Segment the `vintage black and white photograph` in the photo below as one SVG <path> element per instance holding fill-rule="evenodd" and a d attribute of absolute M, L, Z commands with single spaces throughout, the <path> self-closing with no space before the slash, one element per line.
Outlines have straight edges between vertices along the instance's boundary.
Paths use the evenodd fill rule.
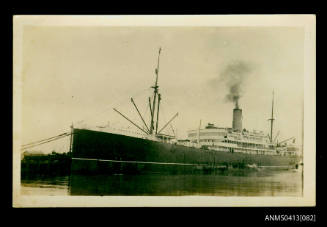
<path fill-rule="evenodd" d="M 243 206 L 315 206 L 315 16 L 308 15 L 179 16 L 45 16 L 14 16 L 14 79 L 13 190 L 14 206 L 20 207 L 41 206 Z"/>

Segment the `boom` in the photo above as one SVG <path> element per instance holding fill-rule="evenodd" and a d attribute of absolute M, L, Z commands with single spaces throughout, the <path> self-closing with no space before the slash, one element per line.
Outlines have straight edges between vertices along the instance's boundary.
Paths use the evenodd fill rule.
<path fill-rule="evenodd" d="M 131 100 L 131 101 L 136 109 L 139 115 L 147 130 L 149 133 L 149 129 L 143 118 L 136 105 L 132 97 Z"/>
<path fill-rule="evenodd" d="M 167 125 L 178 116 L 178 113 L 177 113 L 165 124 L 166 125 L 162 127 L 161 130 L 160 129 L 158 133 L 159 135 L 161 131 L 166 128 Z"/>
<path fill-rule="evenodd" d="M 147 134 L 149 133 L 144 130 L 139 126 L 132 121 L 124 115 L 114 108 L 112 109 L 118 113 L 127 120 L 135 126 L 146 134 Z"/>

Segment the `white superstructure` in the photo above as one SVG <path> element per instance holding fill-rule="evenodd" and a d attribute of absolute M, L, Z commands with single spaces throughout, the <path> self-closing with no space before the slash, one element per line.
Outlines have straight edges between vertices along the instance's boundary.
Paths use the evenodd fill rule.
<path fill-rule="evenodd" d="M 239 152 L 251 154 L 274 155 L 295 155 L 296 150 L 292 150 L 288 149 L 286 145 L 277 145 L 277 143 L 271 143 L 269 136 L 264 134 L 264 132 L 260 131 L 248 131 L 244 129 L 241 131 L 236 131 L 231 128 L 226 128 L 216 127 L 212 124 L 209 123 L 204 129 L 192 130 L 188 131 L 188 144 L 184 140 L 184 145 L 190 146 L 201 147 L 207 149 L 213 150 L 217 150 L 229 152 Z"/>

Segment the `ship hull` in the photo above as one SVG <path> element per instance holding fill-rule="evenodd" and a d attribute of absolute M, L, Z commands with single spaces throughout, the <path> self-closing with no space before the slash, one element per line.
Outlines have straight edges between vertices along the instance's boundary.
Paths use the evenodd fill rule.
<path fill-rule="evenodd" d="M 299 160 L 299 156 L 257 155 L 253 154 L 237 153 L 233 153 L 221 151 L 198 149 L 181 145 L 166 143 L 111 133 L 95 131 L 84 129 L 74 129 L 73 133 L 72 154 L 72 172 L 88 174 L 95 173 L 102 174 L 129 173 L 133 174 L 138 173 L 157 173 L 161 172 L 174 173 L 183 173 L 212 172 L 224 170 L 227 168 L 243 168 L 254 164 L 259 167 L 272 167 L 287 168 L 294 167 Z"/>

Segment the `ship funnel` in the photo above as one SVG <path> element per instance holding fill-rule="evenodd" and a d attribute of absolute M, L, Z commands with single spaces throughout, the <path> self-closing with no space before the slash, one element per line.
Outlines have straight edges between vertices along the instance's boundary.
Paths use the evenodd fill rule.
<path fill-rule="evenodd" d="M 242 109 L 239 108 L 237 104 L 236 106 L 233 110 L 233 118 L 232 127 L 234 131 L 242 131 Z"/>

